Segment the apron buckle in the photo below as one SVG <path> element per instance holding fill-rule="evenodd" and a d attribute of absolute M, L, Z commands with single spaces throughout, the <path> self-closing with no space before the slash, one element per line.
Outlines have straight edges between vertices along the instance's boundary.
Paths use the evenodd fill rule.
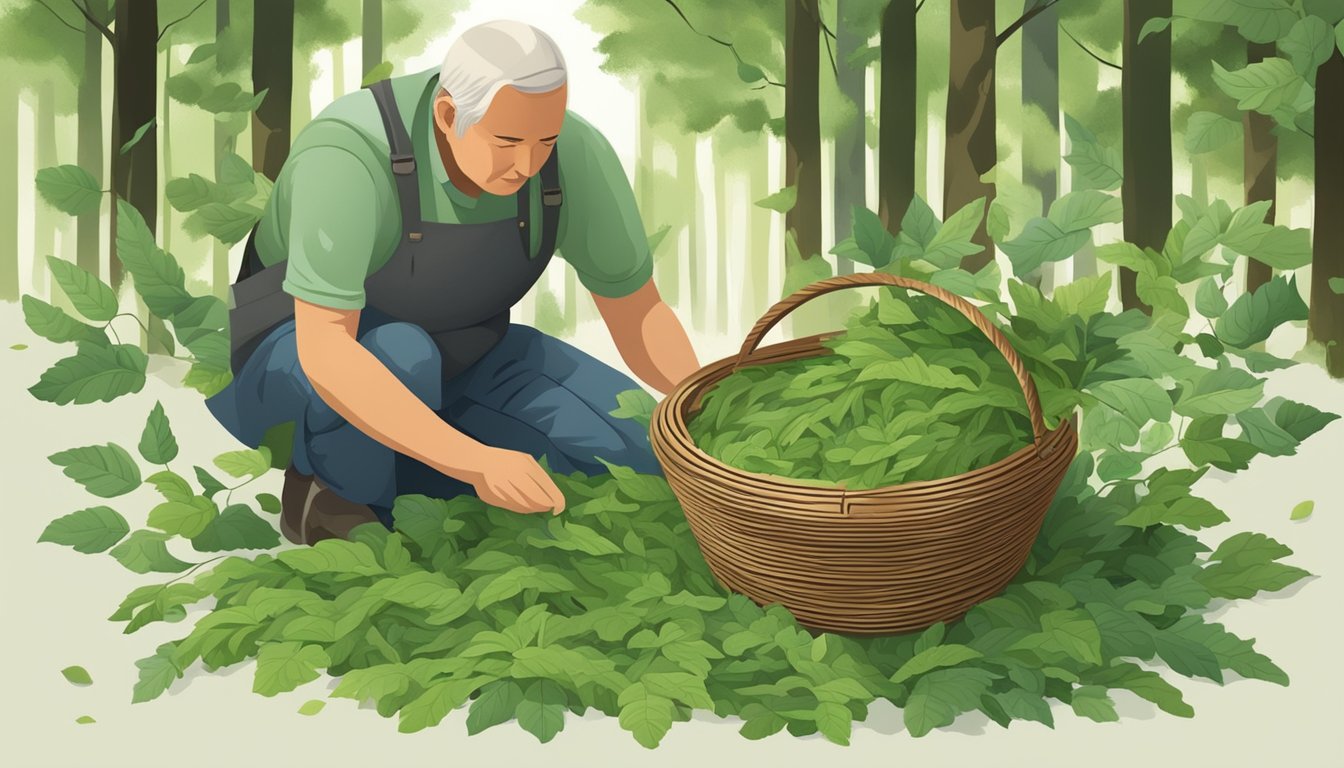
<path fill-rule="evenodd" d="M 398 175 L 409 175 L 415 172 L 416 164 L 413 155 L 397 155 L 395 154 L 391 156 L 391 166 L 394 173 Z"/>
<path fill-rule="evenodd" d="M 543 205 L 551 207 L 559 206 L 562 204 L 563 196 L 560 188 L 543 189 L 542 194 L 542 199 Z"/>

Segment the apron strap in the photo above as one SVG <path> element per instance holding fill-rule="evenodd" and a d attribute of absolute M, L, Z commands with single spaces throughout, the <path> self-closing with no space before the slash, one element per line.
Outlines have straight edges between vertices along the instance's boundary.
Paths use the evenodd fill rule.
<path fill-rule="evenodd" d="M 389 144 L 390 162 L 402 215 L 402 237 L 416 243 L 422 239 L 420 195 L 416 174 L 416 163 L 413 152 L 413 144 L 397 109 L 389 80 L 383 79 L 368 86 L 377 104 Z"/>
<path fill-rule="evenodd" d="M 563 196 L 558 177 L 558 145 L 552 151 L 539 174 L 542 187 L 542 238 L 538 256 L 550 256 L 555 248 L 558 231 L 559 213 L 563 200 Z M 532 183 L 530 180 L 517 194 L 517 217 L 519 230 L 525 255 L 531 256 L 531 243 L 528 228 L 530 221 L 530 192 Z"/>

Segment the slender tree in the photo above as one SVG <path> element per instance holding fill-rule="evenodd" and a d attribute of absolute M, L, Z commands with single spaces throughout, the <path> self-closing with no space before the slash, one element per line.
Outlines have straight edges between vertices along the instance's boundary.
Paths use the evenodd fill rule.
<path fill-rule="evenodd" d="M 1022 26 L 1022 100 L 1024 109 L 1037 109 L 1044 115 L 1051 130 L 1048 136 L 1023 136 L 1023 181 L 1040 192 L 1042 204 L 1040 215 L 1045 215 L 1058 194 L 1059 142 L 1059 121 L 1058 18 L 1052 7 Z M 1025 280 L 1048 292 L 1053 286 L 1053 265 L 1043 268 L 1038 268 L 1024 276 Z M 1024 16 L 1038 0 L 1024 0 Z"/>
<path fill-rule="evenodd" d="M 253 113 L 252 130 L 253 152 L 252 163 L 254 169 L 274 181 L 287 157 L 291 139 L 294 51 L 294 0 L 253 0 L 253 40 L 252 81 L 254 93 L 267 92 L 264 101 Z"/>
<path fill-rule="evenodd" d="M 18 85 L 6 77 L 0 85 L 0 299 L 13 302 L 18 300 L 20 295 L 17 240 L 18 220 Z"/>
<path fill-rule="evenodd" d="M 888 229 L 895 233 L 915 193 L 916 170 L 917 100 L 918 87 L 917 72 L 916 0 L 890 0 L 881 18 L 881 48 L 878 138 L 878 215 Z"/>
<path fill-rule="evenodd" d="M 809 258 L 822 252 L 820 194 L 821 187 L 820 122 L 818 113 L 820 28 L 816 0 L 789 0 L 786 4 L 786 38 L 788 42 L 788 55 L 786 59 L 785 130 L 786 159 L 785 164 L 785 184 L 797 188 L 796 205 L 786 213 L 785 227 L 794 232 L 801 257 Z"/>
<path fill-rule="evenodd" d="M 1122 189 L 1125 240 L 1140 247 L 1161 251 L 1172 225 L 1171 78 L 1171 36 L 1169 28 L 1148 35 L 1142 43 L 1137 38 L 1149 19 L 1171 17 L 1171 0 L 1125 0 L 1122 87 L 1123 176 Z M 1150 314 L 1152 309 L 1139 299 L 1136 290 L 1137 272 L 1120 266 L 1120 291 L 1122 306 L 1127 309 L 1137 307 Z"/>
<path fill-rule="evenodd" d="M 1274 224 L 1277 204 L 1277 189 L 1278 141 L 1272 131 L 1274 124 L 1273 118 L 1253 110 L 1243 112 L 1244 201 L 1247 205 L 1261 201 L 1269 201 L 1270 205 L 1265 218 L 1266 223 Z M 1252 292 L 1272 278 L 1273 271 L 1270 266 L 1252 258 L 1247 258 L 1246 291 Z M 1276 47 L 1274 43 L 1247 42 L 1247 60 L 1250 65 L 1276 56 Z"/>
<path fill-rule="evenodd" d="M 85 23 L 82 30 L 82 71 L 78 86 L 77 109 L 77 164 L 91 175 L 100 188 L 104 182 L 102 76 L 102 51 L 103 37 L 95 26 Z M 99 209 L 80 214 L 77 221 L 77 265 L 95 275 L 101 275 L 100 254 L 101 220 Z"/>
<path fill-rule="evenodd" d="M 1344 296 L 1334 290 L 1329 281 L 1344 281 L 1344 143 L 1340 139 L 1344 134 L 1344 57 L 1337 46 L 1328 60 L 1317 70 L 1314 144 L 1315 148 L 1315 184 L 1312 277 L 1310 292 L 1309 338 L 1326 345 L 1326 368 L 1332 377 L 1344 377 Z"/>
<path fill-rule="evenodd" d="M 383 0 L 362 0 L 362 39 L 361 44 L 363 73 L 368 73 L 384 61 L 383 44 Z"/>
<path fill-rule="evenodd" d="M 850 236 L 852 224 L 852 208 L 865 206 L 866 168 L 866 64 L 851 62 L 851 57 L 866 44 L 866 33 L 852 20 L 852 10 L 855 0 L 837 0 L 836 50 L 838 87 L 842 95 L 856 107 L 857 118 L 840 130 L 835 138 L 834 153 L 834 180 L 833 193 L 835 241 L 840 241 Z M 848 274 L 854 271 L 854 263 L 845 257 L 837 257 L 837 274 Z"/>

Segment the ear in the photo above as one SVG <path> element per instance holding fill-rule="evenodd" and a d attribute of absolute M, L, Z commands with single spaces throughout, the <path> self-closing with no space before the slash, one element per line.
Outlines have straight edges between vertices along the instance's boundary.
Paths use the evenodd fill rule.
<path fill-rule="evenodd" d="M 440 131 L 447 135 L 452 135 L 452 128 L 456 110 L 452 97 L 441 90 L 434 100 L 433 107 L 434 120 Z"/>

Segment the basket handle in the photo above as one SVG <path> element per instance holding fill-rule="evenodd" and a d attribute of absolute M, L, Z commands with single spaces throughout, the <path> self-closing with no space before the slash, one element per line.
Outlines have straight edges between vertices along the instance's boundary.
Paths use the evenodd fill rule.
<path fill-rule="evenodd" d="M 885 285 L 912 289 L 937 298 L 960 312 L 991 341 L 1009 364 L 1025 396 L 1038 455 L 1043 458 L 1048 452 L 1042 452 L 1047 430 L 1044 423 L 1038 392 L 1021 359 L 1005 335 L 974 305 L 962 297 L 926 282 L 882 272 L 862 272 L 820 280 L 800 288 L 770 307 L 749 331 L 733 366 L 734 372 L 748 363 L 765 334 L 792 311 L 813 298 L 834 291 L 858 286 Z"/>

